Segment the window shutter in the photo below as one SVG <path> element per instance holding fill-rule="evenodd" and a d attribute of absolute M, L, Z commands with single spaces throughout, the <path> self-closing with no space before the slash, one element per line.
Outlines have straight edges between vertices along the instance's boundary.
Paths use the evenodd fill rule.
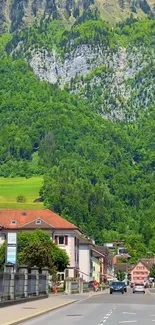
<path fill-rule="evenodd" d="M 77 238 L 75 236 L 75 246 L 77 246 Z"/>
<path fill-rule="evenodd" d="M 65 236 L 65 245 L 68 245 L 68 236 Z"/>
<path fill-rule="evenodd" d="M 58 236 L 55 236 L 55 243 L 58 244 Z"/>

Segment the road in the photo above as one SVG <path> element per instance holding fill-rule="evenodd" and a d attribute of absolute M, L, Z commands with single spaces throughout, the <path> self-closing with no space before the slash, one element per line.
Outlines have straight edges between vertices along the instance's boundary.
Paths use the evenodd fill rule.
<path fill-rule="evenodd" d="M 80 300 L 73 304 L 67 307 L 65 307 L 25 323 L 25 325 L 89 325 L 106 325 L 133 324 L 148 325 L 155 324 L 155 295 L 149 293 L 143 294 L 133 294 L 130 288 L 128 292 L 123 295 L 120 293 L 115 293 L 111 296 L 109 293 L 92 297 L 88 299 Z"/>

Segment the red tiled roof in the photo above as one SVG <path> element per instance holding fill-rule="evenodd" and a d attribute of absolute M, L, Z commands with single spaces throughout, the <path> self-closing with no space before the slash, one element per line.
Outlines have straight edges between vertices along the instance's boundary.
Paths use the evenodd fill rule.
<path fill-rule="evenodd" d="M 1 226 L 7 229 L 16 229 L 20 228 L 24 229 L 24 225 L 27 225 L 32 222 L 38 219 L 40 219 L 46 223 L 49 224 L 49 227 L 53 227 L 55 229 L 71 229 L 75 230 L 78 229 L 75 225 L 64 219 L 58 215 L 51 211 L 47 209 L 43 210 L 12 210 L 0 209 L 0 226 Z M 12 220 L 16 220 L 16 224 L 11 224 Z"/>

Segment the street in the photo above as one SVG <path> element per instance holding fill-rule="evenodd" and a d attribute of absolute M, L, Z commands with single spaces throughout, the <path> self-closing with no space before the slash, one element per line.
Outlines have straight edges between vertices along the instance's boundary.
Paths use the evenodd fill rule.
<path fill-rule="evenodd" d="M 67 307 L 62 308 L 40 317 L 24 323 L 26 325 L 52 325 L 50 324 L 57 325 L 99 325 L 134 324 L 149 325 L 155 322 L 155 295 L 151 294 L 148 292 L 145 294 L 133 294 L 131 289 L 128 289 L 128 292 L 123 295 L 120 293 L 114 293 L 112 296 L 108 293 L 95 296 L 86 299 L 80 300 L 73 304 Z"/>

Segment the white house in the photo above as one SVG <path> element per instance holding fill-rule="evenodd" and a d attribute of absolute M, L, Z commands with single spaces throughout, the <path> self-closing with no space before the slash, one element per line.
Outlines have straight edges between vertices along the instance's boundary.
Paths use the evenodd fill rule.
<path fill-rule="evenodd" d="M 92 260 L 93 256 L 92 252 L 92 248 L 94 245 L 92 241 L 88 239 L 83 236 L 81 236 L 79 240 L 79 269 L 80 277 L 84 279 L 85 281 L 89 281 L 93 280 L 93 262 Z"/>
<path fill-rule="evenodd" d="M 64 277 L 76 277 L 79 273 L 79 238 L 81 234 L 80 230 L 73 224 L 69 222 L 53 212 L 47 209 L 43 210 L 10 210 L 0 209 L 0 246 L 5 240 L 8 232 L 15 232 L 32 231 L 36 229 L 40 229 L 48 231 L 50 235 L 52 240 L 55 241 L 58 246 L 66 251 L 69 257 L 70 262 L 67 268 L 64 273 L 61 273 L 61 278 L 63 281 Z"/>

